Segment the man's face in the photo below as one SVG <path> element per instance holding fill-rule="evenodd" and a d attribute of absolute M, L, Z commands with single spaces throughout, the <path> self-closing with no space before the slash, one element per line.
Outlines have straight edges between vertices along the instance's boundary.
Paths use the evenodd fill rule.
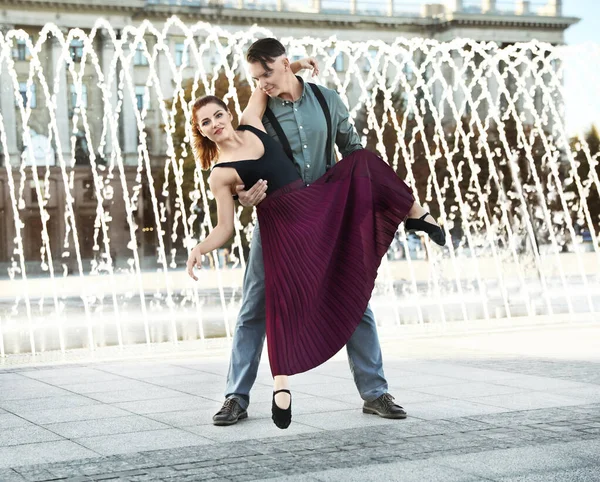
<path fill-rule="evenodd" d="M 267 65 L 271 70 L 265 70 L 260 62 L 249 63 L 249 67 L 252 77 L 258 82 L 258 87 L 271 97 L 276 97 L 280 94 L 284 79 L 286 74 L 286 70 L 289 69 L 289 59 L 285 55 L 275 58 L 273 62 L 267 63 Z"/>

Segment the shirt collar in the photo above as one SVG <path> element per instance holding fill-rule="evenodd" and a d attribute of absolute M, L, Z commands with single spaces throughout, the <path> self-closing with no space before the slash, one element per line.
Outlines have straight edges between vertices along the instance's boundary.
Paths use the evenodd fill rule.
<path fill-rule="evenodd" d="M 278 104 L 281 105 L 285 106 L 293 104 L 297 104 L 301 103 L 305 96 L 306 89 L 306 85 L 304 81 L 300 76 L 296 75 L 296 77 L 300 82 L 302 86 L 302 91 L 300 96 L 297 101 L 294 102 L 282 99 L 278 97 L 275 99 Z"/>

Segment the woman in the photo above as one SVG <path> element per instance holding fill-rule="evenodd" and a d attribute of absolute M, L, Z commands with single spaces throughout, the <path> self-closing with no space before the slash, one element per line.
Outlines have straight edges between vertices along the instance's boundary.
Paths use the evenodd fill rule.
<path fill-rule="evenodd" d="M 279 143 L 267 135 L 261 121 L 267 102 L 267 95 L 256 88 L 244 112 L 238 130 L 233 129 L 231 114 L 222 100 L 211 95 L 195 101 L 192 110 L 192 127 L 195 151 L 203 168 L 208 169 L 216 161 L 208 182 L 217 202 L 218 223 L 206 239 L 192 250 L 188 262 L 188 272 L 194 280 L 193 267 L 200 264 L 201 256 L 227 243 L 233 231 L 235 187 L 240 184 L 251 186 L 261 180 L 268 181 L 267 197 L 257 207 L 264 253 L 267 332 L 269 358 L 276 387 L 286 387 L 273 393 L 273 420 L 281 428 L 287 428 L 291 419 L 291 394 L 287 389 L 287 376 L 308 370 L 326 361 L 344 346 L 360 321 L 369 301 L 381 259 L 389 247 L 399 224 L 408 217 L 406 226 L 408 230 L 424 227 L 439 244 L 445 243 L 440 226 L 424 221 L 428 214 L 415 202 L 411 191 L 384 161 L 366 150 L 357 151 L 341 161 L 310 186 L 305 186 L 293 163 L 288 159 Z M 294 71 L 311 62 L 291 64 Z"/>

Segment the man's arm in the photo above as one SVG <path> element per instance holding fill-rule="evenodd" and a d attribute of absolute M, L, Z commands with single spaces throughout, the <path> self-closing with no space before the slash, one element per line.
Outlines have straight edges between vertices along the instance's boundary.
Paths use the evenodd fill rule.
<path fill-rule="evenodd" d="M 360 138 L 354 126 L 350 121 L 350 113 L 337 92 L 331 91 L 332 101 L 332 128 L 336 129 L 335 136 L 335 142 L 344 158 L 356 150 L 363 149 Z"/>

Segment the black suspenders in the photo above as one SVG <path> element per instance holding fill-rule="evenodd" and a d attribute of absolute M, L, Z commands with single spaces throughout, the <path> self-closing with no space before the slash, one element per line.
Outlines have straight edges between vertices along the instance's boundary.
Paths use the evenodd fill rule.
<path fill-rule="evenodd" d="M 267 105 L 265 112 L 265 114 L 271 125 L 275 131 L 278 138 L 288 158 L 293 161 L 293 155 L 291 147 L 287 138 L 279 122 L 270 108 Z"/>
<path fill-rule="evenodd" d="M 331 133 L 332 129 L 330 112 L 322 92 L 316 84 L 308 83 L 319 103 L 326 119 L 327 129 L 327 137 L 325 150 L 326 168 L 328 171 L 332 166 L 332 138 Z M 293 161 L 293 155 L 291 147 L 287 138 L 279 122 L 269 107 L 267 107 L 265 111 L 265 115 L 274 129 L 279 140 L 287 156 Z"/>

